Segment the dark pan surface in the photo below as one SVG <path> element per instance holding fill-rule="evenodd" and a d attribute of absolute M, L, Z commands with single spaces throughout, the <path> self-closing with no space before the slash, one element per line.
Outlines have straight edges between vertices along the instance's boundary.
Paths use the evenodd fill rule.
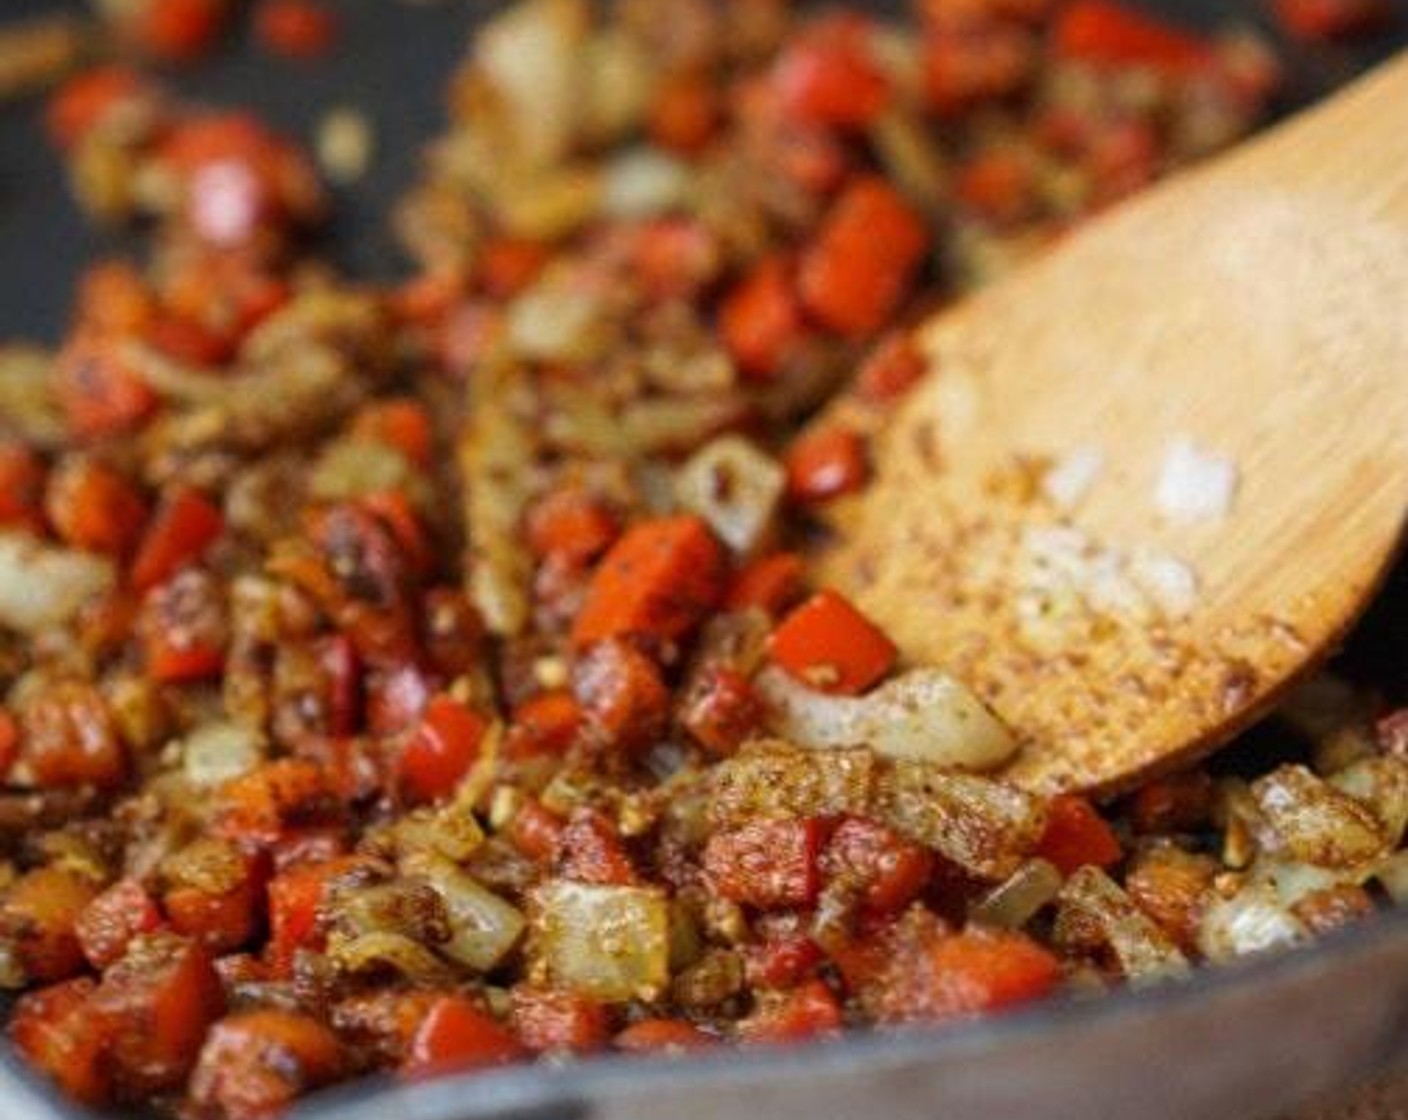
<path fill-rule="evenodd" d="M 1272 1115 L 1389 1062 L 1408 1062 L 1408 912 L 1367 924 L 1310 950 L 1206 974 L 1173 989 L 1119 995 L 1096 1004 L 1057 1004 L 971 1028 L 860 1037 L 795 1053 L 737 1055 L 676 1063 L 595 1062 L 579 1069 L 525 1069 L 409 1090 L 357 1085 L 307 1110 L 315 1120 L 586 1120 L 720 1120 L 747 1115 L 779 1120 L 1068 1117 L 1155 1120 L 1249 1120 Z M 328 250 L 355 275 L 390 276 L 403 266 L 386 230 L 387 208 L 414 177 L 418 148 L 440 128 L 442 86 L 474 23 L 499 5 L 491 0 L 446 0 L 412 5 L 391 0 L 342 0 L 347 32 L 336 56 L 311 66 L 272 60 L 241 42 L 195 72 L 173 75 L 183 92 L 215 104 L 248 106 L 304 138 L 332 106 L 353 105 L 373 120 L 378 152 L 368 179 L 340 197 Z M 34 104 L 0 107 L 0 338 L 55 340 L 63 329 L 73 278 L 86 259 L 133 245 L 87 231 L 66 195 L 59 165 L 44 144 Z M 1402 699 L 1408 691 L 1408 565 L 1403 564 L 1346 651 L 1346 659 Z M 1408 42 L 1408 0 L 1396 0 L 1400 30 L 1365 47 L 1314 58 L 1296 56 L 1297 82 L 1286 109 L 1331 87 Z M 55 1120 L 80 1114 L 54 1100 L 0 1048 L 0 1120 Z M 1254 0 L 1167 0 L 1144 5 L 1198 26 L 1238 18 L 1266 23 Z M 82 9 L 84 0 L 0 0 L 0 24 L 45 12 Z M 855 4 L 875 10 L 902 10 L 903 0 Z M 1246 749 L 1225 765 L 1251 763 Z"/>

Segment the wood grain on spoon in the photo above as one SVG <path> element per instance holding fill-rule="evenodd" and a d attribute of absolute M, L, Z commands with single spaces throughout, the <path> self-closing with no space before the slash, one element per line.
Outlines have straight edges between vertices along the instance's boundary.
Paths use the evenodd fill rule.
<path fill-rule="evenodd" d="M 1017 731 L 1024 747 L 1010 774 L 1032 787 L 1115 790 L 1216 747 L 1258 715 L 1290 681 L 1333 649 L 1378 585 L 1400 538 L 1408 502 L 1408 60 L 1407 55 L 1288 124 L 1092 223 L 1029 267 L 920 329 L 919 339 L 932 368 L 877 445 L 875 484 L 836 515 L 839 540 L 822 559 L 823 574 L 844 588 L 896 637 L 909 661 L 945 666 L 977 689 Z M 1169 446 L 1181 438 L 1236 464 L 1236 500 L 1227 516 L 1177 523 L 1161 514 L 1154 496 Z M 1066 517 L 1031 491 L 1041 462 L 1059 460 L 1078 447 L 1097 451 L 1104 461 L 1083 503 Z M 1190 610 L 1171 602 L 1186 572 L 1197 575 Z"/>

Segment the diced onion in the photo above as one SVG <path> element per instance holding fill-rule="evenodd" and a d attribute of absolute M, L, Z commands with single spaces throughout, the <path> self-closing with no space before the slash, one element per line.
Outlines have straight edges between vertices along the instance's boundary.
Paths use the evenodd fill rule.
<path fill-rule="evenodd" d="M 680 470 L 674 485 L 678 504 L 702 516 L 722 540 L 738 553 L 746 554 L 759 545 L 772 525 L 785 487 L 785 476 L 781 467 L 769 456 L 741 437 L 730 434 L 713 440 L 694 455 Z"/>
<path fill-rule="evenodd" d="M 477 971 L 486 972 L 498 965 L 513 950 L 527 925 L 523 915 L 513 906 L 483 886 L 448 860 L 438 856 L 426 855 L 407 862 L 406 869 L 424 878 L 443 898 L 448 915 L 451 932 L 451 938 L 439 946 L 440 953 Z"/>
<path fill-rule="evenodd" d="M 454 982 L 453 972 L 434 952 L 408 936 L 388 931 L 376 931 L 349 937 L 335 933 L 329 936 L 327 955 L 341 970 L 355 974 L 390 968 L 413 983 L 440 986 Z"/>
<path fill-rule="evenodd" d="M 598 295 L 574 286 L 560 279 L 549 278 L 520 296 L 508 310 L 508 341 L 515 353 L 525 359 L 570 363 L 590 361 L 601 353 L 611 336 L 605 330 L 603 302 Z"/>
<path fill-rule="evenodd" d="M 1383 829 L 1372 811 L 1359 801 L 1317 777 L 1304 766 L 1281 766 L 1253 783 L 1252 790 L 1261 814 L 1278 844 L 1291 859 L 1322 867 L 1337 868 L 1353 867 L 1375 858 L 1387 851 Z"/>
<path fill-rule="evenodd" d="M 1401 906 L 1408 905 L 1408 849 L 1396 853 L 1384 861 L 1377 870 L 1375 876 L 1393 902 Z"/>
<path fill-rule="evenodd" d="M 591 885 L 556 879 L 545 884 L 535 892 L 535 948 L 553 982 L 596 999 L 612 1002 L 657 998 L 669 982 L 670 936 L 669 905 L 662 890 L 643 887 Z"/>
<path fill-rule="evenodd" d="M 1365 805 L 1374 813 L 1384 832 L 1385 847 L 1391 850 L 1398 847 L 1408 826 L 1408 762 L 1389 756 L 1376 756 L 1362 759 L 1341 770 L 1329 779 L 1331 785 Z"/>
<path fill-rule="evenodd" d="M 48 546 L 24 533 L 0 533 L 0 625 L 33 637 L 67 624 L 85 604 L 113 586 L 116 576 L 111 561 L 87 553 Z"/>
<path fill-rule="evenodd" d="M 1241 956 L 1294 945 L 1308 938 L 1307 930 L 1279 898 L 1274 887 L 1267 883 L 1247 886 L 1230 898 L 1215 901 L 1205 913 L 1198 934 L 1198 949 L 1213 963 L 1225 962 Z"/>
<path fill-rule="evenodd" d="M 1013 785 L 973 775 L 949 772 L 929 762 L 905 759 L 892 762 L 890 772 L 884 776 L 874 810 L 887 823 L 905 835 L 934 849 L 974 877 L 990 880 L 1003 880 L 1013 873 L 1044 832 L 1047 817 L 1044 801 Z"/>
<path fill-rule="evenodd" d="M 1059 941 L 1075 930 L 1097 932 L 1113 954 L 1130 983 L 1138 986 L 1187 975 L 1191 971 L 1187 959 L 1163 930 L 1150 919 L 1110 877 L 1096 867 L 1088 866 L 1076 870 L 1058 896 L 1061 906 L 1057 916 L 1056 935 Z"/>
<path fill-rule="evenodd" d="M 606 167 L 601 187 L 600 204 L 604 216 L 614 219 L 637 220 L 657 216 L 675 209 L 686 201 L 691 184 L 691 178 L 687 168 L 681 162 L 653 149 L 641 148 L 618 155 Z"/>
<path fill-rule="evenodd" d="M 1031 859 L 1022 864 L 1010 877 L 983 896 L 969 907 L 968 915 L 971 922 L 1000 928 L 1020 929 L 1026 926 L 1036 914 L 1055 899 L 1062 886 L 1062 876 L 1055 866 L 1043 859 Z"/>
<path fill-rule="evenodd" d="M 805 687 L 779 669 L 769 668 L 757 677 L 757 688 L 766 703 L 771 730 L 799 746 L 817 749 L 865 745 L 888 757 L 918 759 L 944 766 L 972 770 L 991 770 L 1010 759 L 1018 747 L 1013 735 L 966 686 L 939 670 L 927 668 L 912 669 L 860 698 L 830 696 Z"/>
<path fill-rule="evenodd" d="M 236 723 L 220 722 L 205 725 L 194 730 L 185 738 L 182 756 L 184 773 L 190 784 L 200 787 L 214 787 L 251 771 L 263 760 L 264 748 L 260 736 L 250 728 Z"/>

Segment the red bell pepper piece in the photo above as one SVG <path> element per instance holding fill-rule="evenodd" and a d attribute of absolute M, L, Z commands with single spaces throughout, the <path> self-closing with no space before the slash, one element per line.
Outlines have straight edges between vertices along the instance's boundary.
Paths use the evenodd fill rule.
<path fill-rule="evenodd" d="M 420 1024 L 400 1071 L 403 1077 L 415 1080 L 451 1073 L 506 1064 L 526 1057 L 526 1051 L 514 1036 L 491 1016 L 465 997 L 445 996 L 435 1003 Z"/>
<path fill-rule="evenodd" d="M 829 590 L 818 593 L 788 615 L 772 634 L 769 644 L 769 657 L 794 677 L 810 687 L 833 694 L 854 695 L 865 691 L 888 673 L 897 659 L 898 650 L 887 636 L 839 594 Z"/>
<path fill-rule="evenodd" d="M 481 741 L 488 725 L 484 718 L 449 696 L 441 695 L 430 700 L 419 729 L 403 749 L 397 763 L 397 773 L 402 794 L 415 803 L 433 802 L 451 795 L 477 758 Z"/>
<path fill-rule="evenodd" d="M 802 257 L 798 281 L 804 307 L 818 322 L 840 334 L 865 337 L 885 325 L 900 305 L 929 246 L 929 234 L 923 219 L 886 181 L 868 176 L 851 185 L 830 210 L 814 243 Z"/>
<path fill-rule="evenodd" d="M 765 909 L 808 906 L 814 902 L 821 886 L 819 861 L 826 830 L 820 820 L 808 820 L 755 822 L 732 831 L 716 833 L 710 838 L 704 851 L 703 868 L 712 889 L 721 897 Z"/>
<path fill-rule="evenodd" d="M 572 631 L 572 642 L 579 650 L 610 638 L 632 636 L 660 642 L 673 642 L 685 636 L 720 600 L 727 568 L 723 551 L 706 524 L 696 516 L 672 516 L 641 522 L 627 531 L 612 547 L 594 573 Z"/>
<path fill-rule="evenodd" d="M 745 376 L 764 382 L 774 376 L 805 335 L 803 315 L 789 266 L 780 256 L 766 259 L 726 295 L 719 311 L 719 327 L 725 345 Z"/>
<path fill-rule="evenodd" d="M 806 503 L 826 501 L 859 490 L 866 482 L 869 472 L 864 441 L 858 434 L 839 426 L 829 426 L 802 433 L 794 440 L 784 456 L 788 494 L 795 501 Z"/>
<path fill-rule="evenodd" d="M 133 561 L 130 576 L 135 591 L 144 592 L 167 580 L 185 565 L 197 561 L 224 532 L 224 518 L 219 508 L 199 491 L 188 487 L 182 487 L 164 496 L 147 528 Z"/>
<path fill-rule="evenodd" d="M 1051 801 L 1047 827 L 1034 853 L 1054 864 L 1064 875 L 1069 875 L 1082 866 L 1089 865 L 1105 868 L 1118 862 L 1124 853 L 1112 829 L 1088 801 L 1077 795 L 1061 795 Z"/>

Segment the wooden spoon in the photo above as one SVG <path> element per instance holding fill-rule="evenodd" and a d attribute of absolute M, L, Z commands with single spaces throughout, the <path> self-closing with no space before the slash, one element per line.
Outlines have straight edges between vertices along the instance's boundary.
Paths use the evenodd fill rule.
<path fill-rule="evenodd" d="M 1089 224 L 1029 267 L 919 329 L 918 339 L 931 370 L 878 441 L 873 487 L 836 513 L 837 542 L 821 557 L 822 571 L 893 635 L 910 661 L 945 666 L 976 689 L 1017 732 L 1024 747 L 1009 775 L 1032 788 L 1115 791 L 1216 748 L 1264 711 L 1286 687 L 1334 649 L 1386 573 L 1408 511 L 1408 55 L 1295 120 Z M 1231 509 L 1218 516 L 1217 486 L 1188 488 L 1167 457 L 1179 441 L 1189 464 L 1236 483 Z M 1165 510 L 1205 503 L 1202 518 L 1170 517 L 1155 499 L 1161 479 L 1169 487 Z M 1066 512 L 1041 495 L 1043 483 L 1054 488 Z M 1080 474 L 1090 486 L 1072 510 Z"/>

